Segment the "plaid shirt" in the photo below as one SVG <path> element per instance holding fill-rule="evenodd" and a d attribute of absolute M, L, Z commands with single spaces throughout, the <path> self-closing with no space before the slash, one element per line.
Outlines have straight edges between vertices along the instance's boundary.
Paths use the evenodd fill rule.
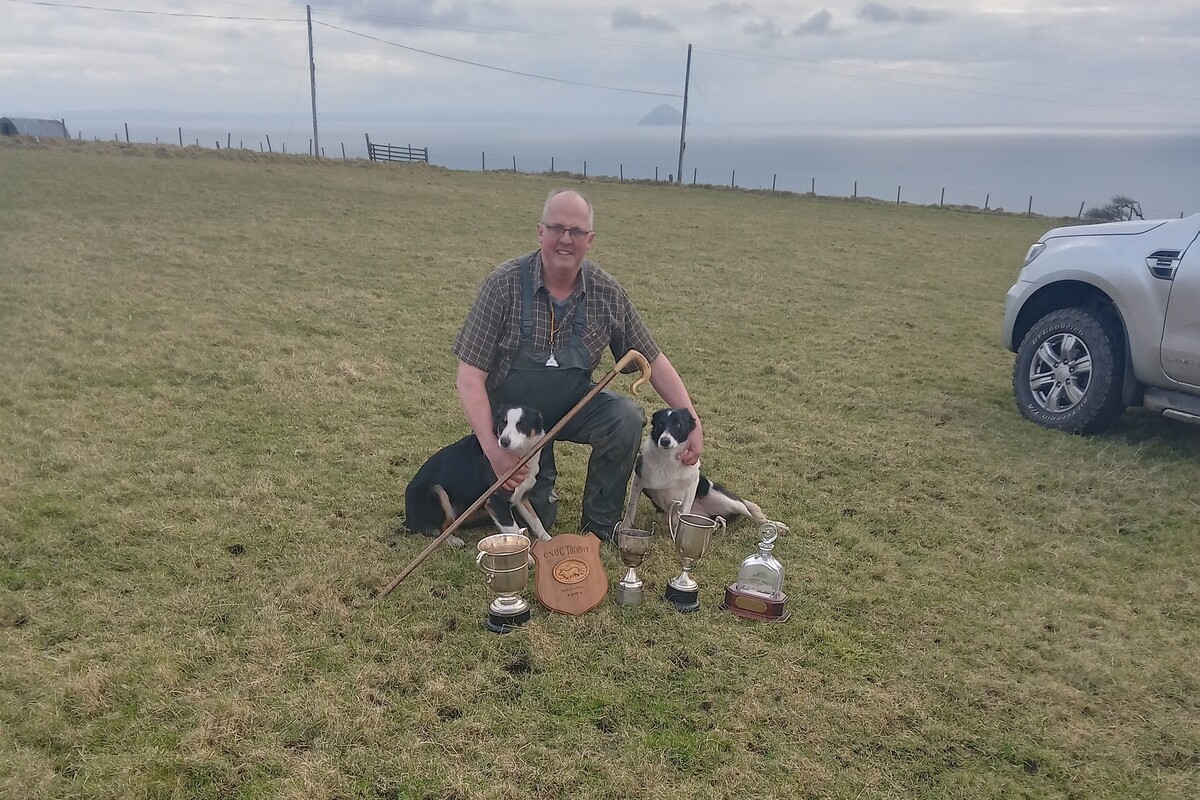
<path fill-rule="evenodd" d="M 489 373 L 485 387 L 490 391 L 502 384 L 508 375 L 520 340 L 520 264 L 517 258 L 499 266 L 485 278 L 452 347 L 460 361 Z M 554 314 L 554 349 L 563 349 L 569 343 L 577 302 L 586 301 L 586 325 L 583 339 L 593 369 L 597 368 L 606 347 L 617 360 L 632 348 L 639 351 L 651 362 L 661 351 L 625 291 L 612 276 L 589 261 L 584 260 L 585 283 L 582 293 L 577 285 L 563 312 Z M 551 342 L 551 306 L 549 293 L 544 286 L 540 249 L 534 253 L 532 278 L 534 291 L 533 344 L 535 351 L 549 351 Z"/>

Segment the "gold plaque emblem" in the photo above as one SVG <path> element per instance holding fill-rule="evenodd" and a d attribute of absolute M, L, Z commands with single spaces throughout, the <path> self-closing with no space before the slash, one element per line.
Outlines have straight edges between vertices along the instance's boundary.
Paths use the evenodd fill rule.
<path fill-rule="evenodd" d="M 589 568 L 583 561 L 576 559 L 570 559 L 560 563 L 553 568 L 554 579 L 560 583 L 569 585 L 577 583 L 585 579 L 589 573 Z"/>

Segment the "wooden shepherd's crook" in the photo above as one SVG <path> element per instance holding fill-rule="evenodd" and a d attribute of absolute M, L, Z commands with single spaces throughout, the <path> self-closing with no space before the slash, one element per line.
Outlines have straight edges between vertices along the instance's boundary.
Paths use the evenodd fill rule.
<path fill-rule="evenodd" d="M 630 392 L 635 396 L 639 388 L 650 380 L 651 368 L 644 355 L 635 350 L 629 350 L 602 379 L 592 387 L 578 403 L 556 424 L 542 438 L 532 449 L 523 456 L 435 539 L 396 577 L 380 591 L 378 598 L 386 597 L 469 518 L 518 470 L 540 452 L 578 412 L 612 381 L 630 362 L 639 366 L 640 374 L 631 386 Z"/>

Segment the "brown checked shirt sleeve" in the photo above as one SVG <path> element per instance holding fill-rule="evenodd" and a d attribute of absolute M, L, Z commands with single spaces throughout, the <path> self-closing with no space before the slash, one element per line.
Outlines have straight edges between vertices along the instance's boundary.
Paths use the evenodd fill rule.
<path fill-rule="evenodd" d="M 453 346 L 453 352 L 463 362 L 488 373 L 486 387 L 491 390 L 499 386 L 507 376 L 519 344 L 520 306 L 520 262 L 514 259 L 499 266 L 484 279 Z M 577 302 L 586 301 L 586 323 L 584 342 L 594 371 L 607 348 L 617 360 L 631 349 L 638 349 L 650 362 L 661 352 L 643 320 L 624 290 L 611 275 L 590 262 L 584 261 L 585 284 L 582 292 L 577 288 L 565 312 L 555 319 L 556 341 L 565 343 L 569 337 Z M 534 314 L 533 344 L 539 350 L 548 350 L 550 345 L 551 317 L 550 302 L 542 277 L 540 252 L 536 251 L 533 256 Z"/>

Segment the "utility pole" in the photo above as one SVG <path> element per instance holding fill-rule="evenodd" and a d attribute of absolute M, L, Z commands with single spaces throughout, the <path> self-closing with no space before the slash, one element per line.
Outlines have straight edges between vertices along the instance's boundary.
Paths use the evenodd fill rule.
<path fill-rule="evenodd" d="M 315 62 L 313 52 L 313 37 L 311 13 L 311 5 L 306 5 L 307 16 L 308 41 L 310 61 L 310 76 L 313 120 L 313 129 L 314 155 L 319 158 L 321 152 L 319 144 L 316 104 L 315 71 Z"/>
<path fill-rule="evenodd" d="M 684 152 L 686 145 L 685 139 L 688 101 L 688 92 L 690 81 L 690 67 L 691 61 L 692 45 L 688 44 L 685 78 L 685 85 L 682 116 L 680 143 L 679 149 L 678 168 L 676 174 L 676 183 L 682 184 L 682 177 Z"/>

